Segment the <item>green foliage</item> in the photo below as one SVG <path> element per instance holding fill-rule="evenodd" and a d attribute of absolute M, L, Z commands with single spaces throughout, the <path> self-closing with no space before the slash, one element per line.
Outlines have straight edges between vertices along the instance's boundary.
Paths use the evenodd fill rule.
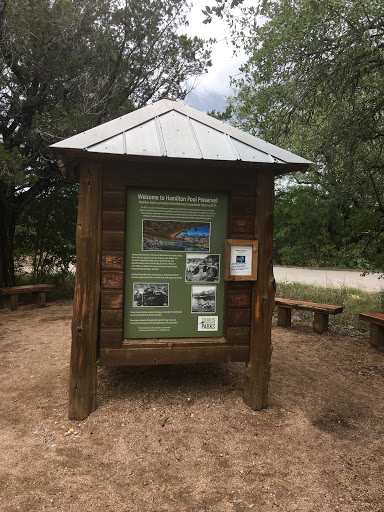
<path fill-rule="evenodd" d="M 224 111 L 222 112 L 218 112 L 214 110 L 207 112 L 207 116 L 208 115 L 224 122 L 226 122 L 230 120 L 233 115 L 233 109 L 231 105 L 228 105 Z"/>
<path fill-rule="evenodd" d="M 384 152 L 384 105 L 382 93 L 384 89 L 384 3 L 380 0 L 263 0 L 257 8 L 243 9 L 244 15 L 240 20 L 231 19 L 235 39 L 241 42 L 248 56 L 241 79 L 235 80 L 236 91 L 231 103 L 235 113 L 233 119 L 239 127 L 312 160 L 316 163 L 305 179 L 320 195 L 329 198 L 336 228 L 341 220 L 344 228 L 337 243 L 335 250 L 347 250 L 355 261 L 360 260 L 368 269 L 384 271 Z M 314 234 L 313 230 L 308 232 L 308 238 Z"/>
<path fill-rule="evenodd" d="M 10 149 L 4 144 L 0 144 L 0 180 L 2 180 L 4 184 L 22 184 L 24 177 L 24 167 L 27 161 L 28 160 L 19 153 L 17 146 Z"/>
<path fill-rule="evenodd" d="M 338 227 L 332 224 L 334 211 L 328 198 L 323 196 L 315 188 L 307 186 L 299 186 L 281 190 L 277 196 L 275 208 L 274 251 L 274 260 L 276 264 L 317 266 L 328 265 L 334 257 L 337 250 L 336 244 L 338 240 L 333 240 L 333 235 Z M 341 261 L 333 261 L 334 265 L 341 264 Z"/>
<path fill-rule="evenodd" d="M 30 4 L 20 0 L 5 3 L 0 16 L 0 41 L 2 72 L 0 80 L 2 110 L 0 132 L 7 151 L 17 147 L 21 154 L 28 159 L 31 169 L 45 167 L 43 158 L 51 159 L 47 144 L 94 126 L 164 96 L 185 97 L 187 79 L 205 72 L 210 64 L 208 51 L 202 39 L 185 37 L 178 29 L 186 23 L 184 0 L 134 0 L 129 2 L 82 0 L 38 0 Z M 27 171 L 25 185 L 30 184 Z"/>
<path fill-rule="evenodd" d="M 366 211 L 356 207 L 351 197 L 346 195 L 342 196 L 328 191 L 322 185 L 297 185 L 289 186 L 285 183 L 277 190 L 275 208 L 274 251 L 274 260 L 276 264 L 291 265 L 326 266 L 346 268 L 368 268 L 371 261 L 375 259 L 369 252 L 378 248 L 369 244 L 363 244 L 368 229 L 372 218 L 365 217 Z M 366 196 L 366 205 L 370 197 Z M 356 232 L 360 233 L 360 237 L 356 237 Z M 379 254 L 375 254 L 376 262 Z"/>
<path fill-rule="evenodd" d="M 205 41 L 197 37 L 191 38 L 182 33 L 182 27 L 186 25 L 186 0 L 38 0 L 29 3 L 23 0 L 3 0 L 0 4 L 0 212 L 4 217 L 4 224 L 0 228 L 0 239 L 5 241 L 0 252 L 0 283 L 11 284 L 13 271 L 12 256 L 15 223 L 28 204 L 38 196 L 42 201 L 47 198 L 43 191 L 61 186 L 58 170 L 48 146 L 57 141 L 129 112 L 161 97 L 183 98 L 188 91 L 189 79 L 205 72 L 210 65 L 210 51 Z"/>
<path fill-rule="evenodd" d="M 216 5 L 211 6 L 207 5 L 202 11 L 202 12 L 205 17 L 203 24 L 207 24 L 211 23 L 214 16 L 217 16 L 221 18 L 225 15 L 228 9 L 232 9 L 242 3 L 242 0 L 216 0 Z"/>
<path fill-rule="evenodd" d="M 323 304 L 329 304 L 343 306 L 343 313 L 338 315 L 330 315 L 330 324 L 364 331 L 369 330 L 369 323 L 359 321 L 359 313 L 376 313 L 382 311 L 380 299 L 380 293 L 368 293 L 359 289 L 343 287 L 339 288 L 325 287 L 321 287 L 314 285 L 298 283 L 277 282 L 276 296 L 288 299 L 298 300 Z M 302 311 L 296 311 L 292 314 L 309 322 L 313 319 L 313 313 Z"/>
<path fill-rule="evenodd" d="M 75 262 L 76 249 L 75 244 L 75 233 L 77 213 L 77 185 L 66 182 L 62 178 L 63 182 L 60 187 L 52 187 L 42 192 L 23 212 L 20 217 L 15 236 L 15 256 L 18 261 L 22 261 L 31 267 L 31 276 L 34 282 L 46 282 L 48 277 L 56 276 L 56 280 L 64 277 L 71 273 L 71 269 Z"/>

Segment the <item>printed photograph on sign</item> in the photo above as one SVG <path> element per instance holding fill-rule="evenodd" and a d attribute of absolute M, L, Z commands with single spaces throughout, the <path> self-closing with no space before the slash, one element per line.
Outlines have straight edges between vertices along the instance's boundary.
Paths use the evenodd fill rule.
<path fill-rule="evenodd" d="M 169 283 L 139 283 L 135 282 L 133 285 L 133 307 L 169 307 Z"/>
<path fill-rule="evenodd" d="M 220 254 L 210 254 L 206 255 L 198 254 L 186 254 L 186 267 L 185 282 L 211 282 L 218 283 L 220 276 Z"/>
<path fill-rule="evenodd" d="M 203 331 L 217 331 L 218 329 L 218 316 L 199 316 L 198 319 L 198 331 L 202 332 Z"/>
<path fill-rule="evenodd" d="M 191 286 L 191 312 L 194 313 L 216 313 L 216 286 Z"/>
<path fill-rule="evenodd" d="M 211 223 L 204 221 L 185 221 L 163 220 L 143 219 L 142 224 L 142 251 L 168 251 L 209 252 L 210 246 Z"/>

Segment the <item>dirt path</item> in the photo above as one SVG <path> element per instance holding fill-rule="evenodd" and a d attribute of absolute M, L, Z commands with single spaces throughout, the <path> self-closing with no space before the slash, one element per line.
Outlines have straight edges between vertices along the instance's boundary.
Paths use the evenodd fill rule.
<path fill-rule="evenodd" d="M 369 274 L 363 277 L 360 271 L 333 269 L 292 267 L 280 266 L 274 266 L 274 274 L 277 282 L 298 282 L 312 284 L 327 287 L 354 287 L 369 292 L 378 292 L 384 289 L 384 279 L 379 279 L 380 274 Z"/>
<path fill-rule="evenodd" d="M 0 361 L 2 380 L 0 401 L 1 485 L 0 510 L 6 512 L 36 512 L 56 510 L 68 512 L 193 512 L 197 511 L 238 512 L 253 510 L 260 512 L 383 512 L 384 416 L 384 355 L 370 347 L 366 337 L 344 337 L 333 330 L 323 335 L 314 334 L 309 325 L 295 323 L 292 329 L 273 328 L 274 351 L 269 410 L 252 412 L 242 402 L 243 363 L 163 367 L 113 368 L 98 370 L 98 409 L 84 422 L 67 421 L 67 388 L 70 339 L 71 303 L 51 303 L 44 310 L 25 305 L 15 312 L 0 310 Z"/>

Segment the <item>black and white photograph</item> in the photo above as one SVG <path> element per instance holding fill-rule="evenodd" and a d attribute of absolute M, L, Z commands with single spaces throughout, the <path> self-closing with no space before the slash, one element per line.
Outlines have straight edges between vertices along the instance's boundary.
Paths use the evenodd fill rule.
<path fill-rule="evenodd" d="M 216 312 L 216 286 L 191 286 L 191 312 L 194 313 L 208 313 L 208 312 L 212 313 Z"/>
<path fill-rule="evenodd" d="M 206 255 L 202 254 L 186 254 L 186 267 L 185 282 L 209 282 L 218 283 L 220 278 L 220 254 L 210 254 Z"/>
<path fill-rule="evenodd" d="M 169 307 L 169 283 L 133 283 L 133 307 Z"/>

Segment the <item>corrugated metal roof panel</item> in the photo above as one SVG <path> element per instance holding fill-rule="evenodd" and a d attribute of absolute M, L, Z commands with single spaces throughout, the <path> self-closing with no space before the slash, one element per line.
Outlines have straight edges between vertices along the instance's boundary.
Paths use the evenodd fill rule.
<path fill-rule="evenodd" d="M 248 161 L 270 163 L 274 163 L 275 161 L 271 155 L 258 150 L 236 139 L 232 138 L 231 137 L 231 141 L 239 155 L 239 159 L 244 161 Z"/>
<path fill-rule="evenodd" d="M 246 144 L 274 157 L 284 162 L 289 163 L 311 164 L 312 162 L 281 148 L 278 147 L 250 134 L 205 114 L 190 107 L 184 105 L 179 102 L 174 102 L 174 109 L 180 111 L 189 116 L 197 120 L 227 134 L 232 138 L 243 142 Z"/>
<path fill-rule="evenodd" d="M 151 119 L 151 120 L 127 131 L 124 135 L 125 139 L 125 154 L 130 154 L 144 156 L 164 156 L 164 151 L 158 136 L 158 132 L 155 119 Z"/>
<path fill-rule="evenodd" d="M 159 117 L 159 121 L 166 150 L 166 156 L 173 158 L 188 158 L 197 159 L 202 158 L 202 154 L 192 131 L 189 118 L 174 110 Z"/>
<path fill-rule="evenodd" d="M 91 129 L 56 143 L 50 147 L 60 149 L 85 149 L 90 146 L 112 137 L 117 134 L 122 133 L 140 125 L 173 108 L 172 104 L 176 102 L 168 100 L 162 100 L 142 108 L 110 121 Z"/>
<path fill-rule="evenodd" d="M 224 133 L 191 118 L 191 124 L 204 159 L 213 160 L 225 160 L 230 161 L 236 159 L 236 156 L 228 143 L 225 133 Z"/>
<path fill-rule="evenodd" d="M 108 139 L 102 141 L 102 142 L 91 145 L 85 148 L 87 151 L 92 152 L 105 153 L 122 154 L 126 153 L 124 151 L 123 133 L 122 133 Z"/>
<path fill-rule="evenodd" d="M 92 152 L 157 157 L 166 156 L 172 158 L 201 159 L 224 161 L 235 161 L 289 164 L 301 164 L 307 167 L 311 162 L 211 117 L 175 101 L 164 99 L 95 128 L 66 139 L 51 146 L 54 149 L 60 150 L 71 149 L 81 149 Z"/>

